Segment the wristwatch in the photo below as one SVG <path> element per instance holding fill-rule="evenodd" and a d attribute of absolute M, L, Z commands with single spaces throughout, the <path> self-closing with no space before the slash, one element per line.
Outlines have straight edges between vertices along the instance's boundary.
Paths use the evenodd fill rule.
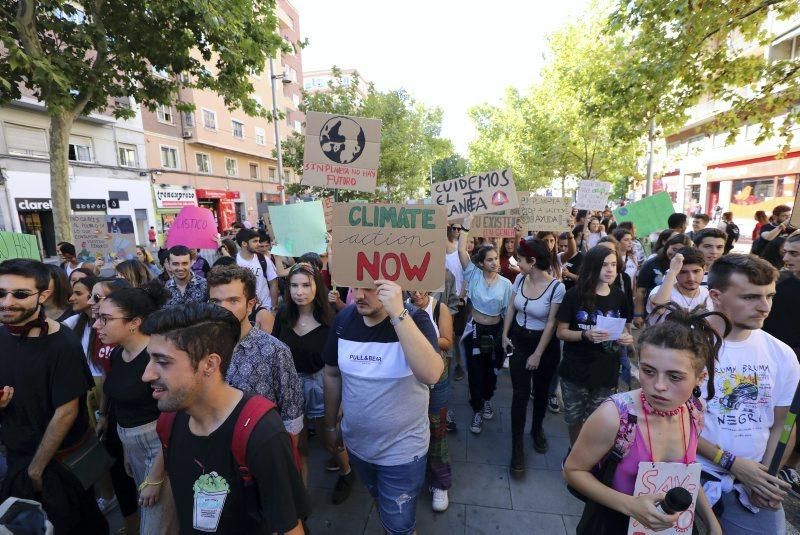
<path fill-rule="evenodd" d="M 397 325 L 408 316 L 408 309 L 404 308 L 402 312 L 395 318 L 391 318 L 389 323 L 393 326 Z"/>

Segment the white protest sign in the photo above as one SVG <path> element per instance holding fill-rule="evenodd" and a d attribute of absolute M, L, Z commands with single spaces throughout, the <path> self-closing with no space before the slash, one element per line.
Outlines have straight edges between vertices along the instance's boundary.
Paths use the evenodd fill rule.
<path fill-rule="evenodd" d="M 306 131 L 304 157 L 303 185 L 371 192 L 375 191 L 380 155 L 381 120 L 313 112 L 306 112 Z"/>
<path fill-rule="evenodd" d="M 590 180 L 581 180 L 579 187 L 576 194 L 576 208 L 596 211 L 605 210 L 612 184 L 607 182 Z"/>
<path fill-rule="evenodd" d="M 530 195 L 525 192 L 519 192 L 519 211 L 520 221 L 524 231 L 548 231 L 556 233 L 569 232 L 571 228 L 569 221 L 571 213 L 571 199 L 567 197 L 549 197 L 538 195 Z"/>
<path fill-rule="evenodd" d="M 700 487 L 700 477 L 701 467 L 699 463 L 683 464 L 685 463 L 642 461 L 639 465 L 633 496 L 663 494 L 675 487 L 684 487 L 692 496 L 692 505 L 680 515 L 679 519 L 673 527 L 657 532 L 648 529 L 633 518 L 629 521 L 628 535 L 683 535 L 691 533 L 695 518 L 695 512 L 698 491 Z"/>
<path fill-rule="evenodd" d="M 512 174 L 509 169 L 470 176 L 462 177 L 441 182 L 434 183 L 432 197 L 435 204 L 445 206 L 448 221 L 463 219 L 468 212 L 474 216 L 499 212 L 515 209 L 519 206 Z"/>

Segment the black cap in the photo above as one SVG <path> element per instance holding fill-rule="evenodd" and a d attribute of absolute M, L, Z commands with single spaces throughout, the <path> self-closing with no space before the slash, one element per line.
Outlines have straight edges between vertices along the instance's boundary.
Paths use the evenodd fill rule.
<path fill-rule="evenodd" d="M 237 244 L 241 244 L 242 242 L 246 242 L 254 238 L 259 238 L 258 232 L 252 229 L 243 229 L 238 231 L 236 235 L 235 240 Z"/>

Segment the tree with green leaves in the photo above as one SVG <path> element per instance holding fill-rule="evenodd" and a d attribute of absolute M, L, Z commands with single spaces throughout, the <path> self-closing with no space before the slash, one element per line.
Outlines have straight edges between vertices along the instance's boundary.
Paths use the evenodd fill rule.
<path fill-rule="evenodd" d="M 51 185 L 56 234 L 62 240 L 71 240 L 69 215 L 68 158 L 69 133 L 75 120 L 82 116 L 111 109 L 116 117 L 125 118 L 135 115 L 130 107 L 113 105 L 114 97 L 130 97 L 153 111 L 157 105 L 175 103 L 180 86 L 206 89 L 219 93 L 230 108 L 240 107 L 250 115 L 266 113 L 249 95 L 254 91 L 248 74 L 263 71 L 266 60 L 285 45 L 278 32 L 275 0 L 220 0 L 213 2 L 186 2 L 178 0 L 94 0 L 86 2 L 63 0 L 0 0 L 0 104 L 19 99 L 24 86 L 43 104 L 50 119 L 49 137 Z M 193 108 L 189 103 L 176 102 L 178 109 L 188 111 Z M 156 71 L 168 76 L 154 75 Z"/>
<path fill-rule="evenodd" d="M 431 174 L 433 182 L 438 182 L 466 176 L 470 173 L 469 160 L 458 154 L 454 153 L 447 157 L 438 160 L 433 163 L 431 170 Z"/>
<path fill-rule="evenodd" d="M 531 190 L 551 186 L 554 180 L 563 181 L 568 177 L 616 182 L 639 178 L 638 159 L 643 149 L 639 140 L 618 139 L 615 135 L 616 120 L 602 117 L 592 117 L 584 111 L 585 101 L 594 99 L 598 90 L 595 79 L 614 63 L 616 55 L 621 53 L 621 40 L 603 33 L 604 26 L 602 17 L 592 14 L 570 24 L 550 36 L 550 59 L 541 74 L 540 81 L 523 94 L 514 89 L 508 89 L 504 100 L 500 106 L 483 105 L 472 108 L 469 113 L 478 130 L 478 137 L 470 146 L 470 164 L 473 169 L 491 169 L 511 166 L 519 190 Z"/>
<path fill-rule="evenodd" d="M 673 0 L 627 0 L 615 2 L 607 26 L 607 33 L 623 41 L 622 53 L 611 67 L 596 80 L 600 98 L 586 102 L 587 113 L 597 117 L 614 117 L 617 121 L 616 135 L 630 139 L 643 136 L 651 119 L 666 133 L 675 131 L 688 121 L 688 108 L 706 102 L 718 101 L 715 109 L 724 110 L 704 129 L 710 132 L 729 132 L 728 143 L 733 143 L 742 125 L 751 124 L 761 125 L 757 143 L 776 136 L 784 139 L 784 150 L 790 146 L 794 127 L 800 119 L 800 62 L 785 51 L 774 48 L 767 53 L 776 37 L 775 27 L 800 13 L 800 4 L 795 0 L 736 0 L 724 2 Z"/>
<path fill-rule="evenodd" d="M 357 92 L 358 78 L 357 72 L 349 84 L 343 83 L 341 70 L 334 67 L 326 91 L 314 92 L 304 92 L 300 108 L 302 112 L 313 111 L 381 119 L 381 144 L 377 188 L 374 194 L 348 190 L 337 190 L 309 187 L 300 182 L 287 186 L 289 194 L 299 195 L 311 193 L 321 196 L 336 194 L 338 200 L 364 199 L 399 202 L 409 198 L 418 198 L 427 192 L 432 164 L 453 152 L 452 143 L 441 137 L 442 109 L 435 107 L 430 108 L 415 100 L 404 90 L 379 92 L 371 84 L 364 98 Z M 305 137 L 295 132 L 282 146 L 284 164 L 302 175 Z"/>

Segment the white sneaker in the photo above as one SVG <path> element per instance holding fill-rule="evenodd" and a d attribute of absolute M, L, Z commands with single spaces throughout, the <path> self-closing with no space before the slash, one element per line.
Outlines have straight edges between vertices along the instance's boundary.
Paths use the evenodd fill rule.
<path fill-rule="evenodd" d="M 484 420 L 491 420 L 494 416 L 494 412 L 490 402 L 489 401 L 485 401 L 484 406 L 482 412 L 482 416 Z"/>
<path fill-rule="evenodd" d="M 475 434 L 479 434 L 482 429 L 482 423 L 483 419 L 480 412 L 475 412 L 470 428 L 471 432 Z"/>
<path fill-rule="evenodd" d="M 447 490 L 432 488 L 432 505 L 433 511 L 438 512 L 442 512 L 446 511 L 449 505 L 448 492 Z"/>

